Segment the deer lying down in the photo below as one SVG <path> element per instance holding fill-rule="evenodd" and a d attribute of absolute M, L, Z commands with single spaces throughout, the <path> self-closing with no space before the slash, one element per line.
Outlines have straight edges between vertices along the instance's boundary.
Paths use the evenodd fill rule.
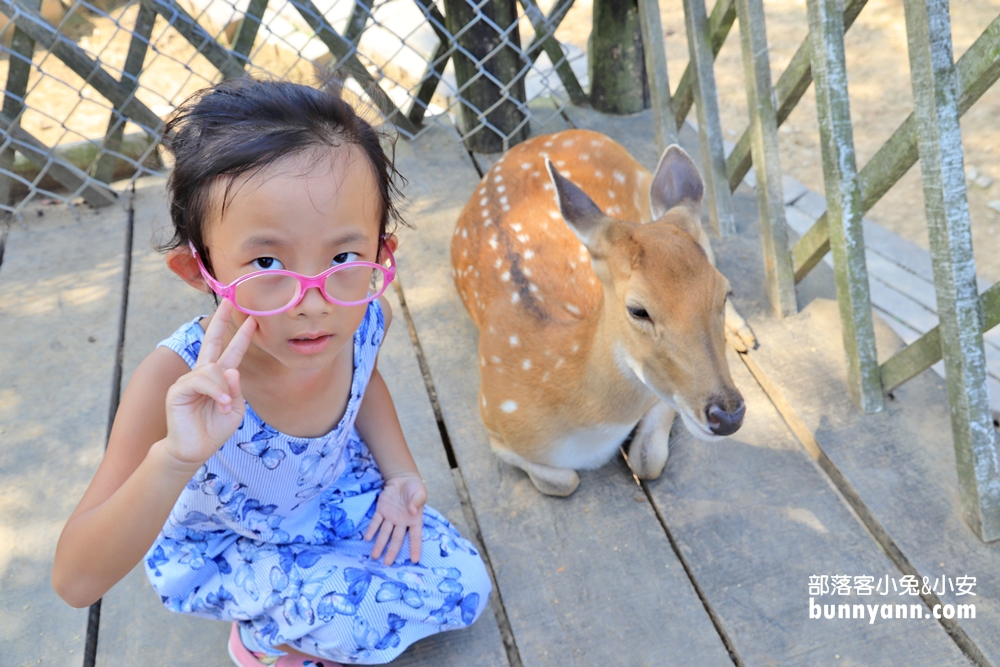
<path fill-rule="evenodd" d="M 642 479 L 658 478 L 667 460 L 669 432 L 677 412 L 692 435 L 710 441 L 733 433 L 741 426 L 746 406 L 729 373 L 725 351 L 728 280 L 718 271 L 699 217 L 704 185 L 692 159 L 676 144 L 665 151 L 652 177 L 623 147 L 601 134 L 578 129 L 534 138 L 513 148 L 490 169 L 459 217 L 451 247 L 453 275 L 462 300 L 479 330 L 480 410 L 493 450 L 500 459 L 524 470 L 542 493 L 566 497 L 580 484 L 576 469 L 597 468 L 609 460 L 638 422 L 628 458 L 633 472 Z M 752 337 L 741 318 L 730 308 L 732 336 Z"/>

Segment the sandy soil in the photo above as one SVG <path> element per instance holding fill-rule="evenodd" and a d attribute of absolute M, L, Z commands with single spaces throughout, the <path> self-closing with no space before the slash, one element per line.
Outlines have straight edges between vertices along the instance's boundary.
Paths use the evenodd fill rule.
<path fill-rule="evenodd" d="M 859 167 L 863 165 L 912 110 L 902 0 L 871 0 L 848 33 L 846 43 L 854 134 Z M 29 108 L 22 119 L 23 126 L 47 144 L 53 145 L 103 136 L 107 126 L 111 105 L 58 60 L 38 51 L 29 85 Z M 1000 117 L 1000 86 L 993 87 L 963 118 L 965 166 L 981 175 L 977 182 L 970 182 L 968 192 L 978 273 L 993 281 L 1000 279 L 999 237 L 1000 213 L 987 206 L 994 201 L 1000 209 L 1000 129 L 994 119 Z M 155 46 L 147 56 L 138 97 L 162 117 L 168 114 L 172 104 L 219 78 L 215 69 L 159 17 L 151 40 Z M 813 93 L 810 89 L 780 131 L 781 163 L 784 170 L 817 192 L 824 191 Z M 63 20 L 64 31 L 113 68 L 122 68 L 129 40 L 126 29 L 135 23 L 135 5 L 104 17 L 75 12 Z M 918 166 L 910 171 L 868 214 L 873 220 L 927 248 L 927 236 Z M 735 140 L 747 124 L 746 99 L 737 23 L 715 63 L 723 127 L 728 139 Z M 806 34 L 806 0 L 765 0 L 773 81 L 781 73 Z M 958 58 L 1000 11 L 1000 0 L 956 0 L 952 5 L 953 40 Z M 688 60 L 681 0 L 660 1 L 670 79 L 676 86 Z M 290 51 L 277 48 L 258 50 L 254 63 L 268 72 L 304 82 L 314 82 L 314 66 Z M 577 0 L 557 32 L 557 37 L 586 51 L 591 22 L 592 0 Z M 0 61 L 0 80 L 6 80 L 7 60 Z M 554 0 L 541 0 L 540 5 L 547 11 Z M 223 27 L 206 25 L 216 35 Z"/>

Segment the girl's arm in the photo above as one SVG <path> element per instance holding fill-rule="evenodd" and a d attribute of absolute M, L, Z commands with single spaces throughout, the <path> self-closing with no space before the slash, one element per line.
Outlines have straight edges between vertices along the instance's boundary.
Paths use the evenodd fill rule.
<path fill-rule="evenodd" d="M 426 490 L 416 465 L 404 438 L 395 408 L 387 387 L 376 366 L 373 370 L 354 424 L 376 462 L 385 482 L 376 507 L 376 513 L 365 535 L 367 541 L 378 535 L 372 551 L 372 558 L 378 559 L 386 545 L 385 563 L 393 563 L 408 529 L 410 533 L 410 558 L 413 563 L 419 561 L 424 504 L 427 498 Z M 383 310 L 386 332 L 391 321 L 391 310 L 387 302 L 380 296 L 380 304 Z"/>
<path fill-rule="evenodd" d="M 91 605 L 124 576 L 140 561 L 162 528 L 182 489 L 202 464 L 229 438 L 239 425 L 244 409 L 237 368 L 256 325 L 250 317 L 222 353 L 222 342 L 232 306 L 224 301 L 209 325 L 196 366 L 192 371 L 177 354 L 166 348 L 157 349 L 144 360 L 131 379 L 119 405 L 105 456 L 92 482 L 64 528 L 57 546 L 52 580 L 56 592 L 74 608 Z"/>

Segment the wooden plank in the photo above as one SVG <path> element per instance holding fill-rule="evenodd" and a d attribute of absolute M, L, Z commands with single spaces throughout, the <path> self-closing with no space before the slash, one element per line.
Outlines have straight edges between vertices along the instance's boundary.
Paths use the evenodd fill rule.
<path fill-rule="evenodd" d="M 725 236 L 734 233 L 734 223 L 726 170 L 725 156 L 714 71 L 714 57 L 712 52 L 710 30 L 704 0 L 683 0 L 690 60 L 693 65 L 693 91 L 697 106 L 699 140 L 702 158 L 702 171 L 705 184 L 705 197 L 704 202 L 707 206 L 710 227 L 717 236 Z"/>
<path fill-rule="evenodd" d="M 546 17 L 547 22 L 551 25 L 551 29 L 553 36 L 569 10 L 574 5 L 574 0 L 556 0 Z M 542 39 L 543 35 L 536 33 L 529 42 L 524 51 L 529 60 L 533 63 L 543 51 L 542 46 Z"/>
<path fill-rule="evenodd" d="M 969 217 L 958 106 L 959 82 L 955 71 L 947 0 L 905 0 L 904 4 L 924 198 L 936 288 L 956 458 L 965 519 L 985 541 L 1000 540 L 1000 458 L 987 389 L 982 335 L 983 313 L 978 296 Z"/>
<path fill-rule="evenodd" d="M 332 28 L 322 13 L 311 0 L 291 0 L 291 4 L 298 12 L 336 59 L 336 68 L 355 79 L 388 121 L 411 135 L 416 134 L 417 129 L 381 88 L 378 83 L 359 60 L 350 42 L 346 40 Z"/>
<path fill-rule="evenodd" d="M 437 391 L 444 418 L 498 582 L 521 661 L 525 666 L 589 664 L 614 665 L 685 665 L 730 664 L 730 659 L 648 504 L 635 501 L 639 491 L 621 461 L 581 474 L 581 487 L 567 499 L 541 496 L 523 473 L 499 462 L 491 452 L 478 412 L 477 333 L 454 290 L 449 274 L 449 246 L 457 215 L 479 180 L 462 147 L 443 129 L 431 128 L 420 142 L 397 146 L 397 166 L 410 180 L 405 192 L 411 205 L 406 215 L 419 226 L 419 232 L 403 231 L 401 246 L 410 256 L 422 258 L 419 265 L 400 263 L 406 296 Z"/>
<path fill-rule="evenodd" d="M 791 254 L 788 250 L 788 234 L 785 220 L 778 147 L 776 113 L 772 88 L 764 14 L 762 0 L 737 0 L 737 5 L 751 128 L 753 162 L 756 166 L 755 172 L 766 281 L 766 292 L 775 312 L 782 316 L 794 314 L 797 310 Z"/>
<path fill-rule="evenodd" d="M 735 0 L 718 0 L 714 5 L 708 21 L 713 60 L 721 49 L 736 18 Z M 684 123 L 694 103 L 693 76 L 692 64 L 690 60 L 685 68 L 672 99 L 674 107 L 676 125 L 679 130 Z"/>
<path fill-rule="evenodd" d="M 820 133 L 825 190 L 828 207 L 827 218 L 841 318 L 843 344 L 847 360 L 849 393 L 857 406 L 866 413 L 881 411 L 883 405 L 881 381 L 875 347 L 859 192 L 847 81 L 847 72 L 843 41 L 844 31 L 843 18 L 836 0 L 808 0 L 807 4 L 811 46 L 811 69 L 815 84 L 817 111 Z"/>
<path fill-rule="evenodd" d="M 667 471 L 659 480 L 647 483 L 651 496 L 707 600 L 727 634 L 742 665 L 836 664 L 891 665 L 966 664 L 965 658 L 940 626 L 901 621 L 869 623 L 867 609 L 864 620 L 814 619 L 807 615 L 811 598 L 817 605 L 900 603 L 883 595 L 866 596 L 810 595 L 808 586 L 812 575 L 849 574 L 852 587 L 856 575 L 884 576 L 896 569 L 789 430 L 773 405 L 735 351 L 727 353 L 733 379 L 747 404 L 746 418 L 741 429 L 721 442 L 709 444 L 696 440 L 678 423 L 675 428 Z M 835 331 L 829 343 L 838 344 Z"/>
<path fill-rule="evenodd" d="M 174 0 L 141 0 L 141 2 L 157 12 L 194 47 L 196 51 L 218 69 L 226 79 L 243 77 L 244 73 L 242 60 L 223 47 L 191 16 Z"/>
<path fill-rule="evenodd" d="M 159 133 L 164 122 L 144 104 L 133 96 L 129 88 L 115 79 L 94 59 L 67 37 L 53 27 L 24 0 L 0 0 L 0 11 L 22 28 L 31 38 L 61 61 L 115 106 L 119 108 L 125 116 L 148 132 Z"/>
<path fill-rule="evenodd" d="M 662 154 L 669 145 L 677 143 L 677 130 L 674 119 L 662 26 L 659 5 L 656 0 L 639 0 L 638 5 L 644 48 L 645 65 L 654 119 L 654 135 L 658 151 Z"/>
<path fill-rule="evenodd" d="M 19 122 L 24 106 L 24 100 L 32 65 L 35 43 L 23 30 L 15 25 L 11 39 L 8 58 L 8 70 L 2 109 L 4 115 Z M 15 151 L 13 145 L 0 150 L 0 172 L 14 172 Z M 6 206 L 11 203 L 10 196 L 14 180 L 11 176 L 0 174 L 0 205 Z M 33 0 L 32 7 L 38 11 L 41 4 L 40 0 Z"/>
<path fill-rule="evenodd" d="M 565 55 L 559 42 L 554 38 L 555 28 L 547 19 L 534 0 L 519 0 L 529 21 L 532 25 L 536 36 L 542 36 L 542 48 L 548 56 L 573 104 L 585 104 L 588 99 L 587 95 L 583 90 Z"/>
<path fill-rule="evenodd" d="M 261 24 L 262 17 L 267 7 L 268 0 L 250 0 L 246 11 L 238 26 L 232 47 L 232 54 L 247 63 Z"/>
<path fill-rule="evenodd" d="M 138 78 L 142 69 L 149 46 L 149 41 L 155 21 L 156 13 L 149 5 L 140 3 L 135 22 L 120 82 L 131 87 L 134 94 L 138 87 Z M 102 149 L 103 154 L 95 166 L 93 172 L 95 178 L 100 182 L 108 183 L 112 181 L 123 139 L 126 119 L 113 107 Z"/>
<path fill-rule="evenodd" d="M 230 625 L 168 612 L 160 603 L 141 564 L 103 598 L 97 660 L 97 667 L 130 667 L 140 664 L 159 664 L 160 656 L 169 655 L 174 662 L 196 664 L 227 664 L 226 644 Z M 184 284 L 166 268 L 163 256 L 153 249 L 153 240 L 169 236 L 170 220 L 162 178 L 143 179 L 136 193 L 134 246 L 123 368 L 123 385 L 150 351 L 181 324 L 200 313 L 208 314 L 215 308 L 211 299 Z M 404 314 L 393 289 L 386 292 L 395 318 L 381 349 L 379 368 L 392 394 L 405 435 L 428 488 L 429 504 L 447 516 L 466 538 L 477 539 L 467 525 L 410 339 Z M 500 667 L 508 664 L 494 613 L 488 609 L 470 630 L 442 633 L 422 640 L 394 661 L 392 665 L 433 665 Z M 404 262 L 405 252 L 398 254 Z"/>
<path fill-rule="evenodd" d="M 832 467 L 849 484 L 848 491 L 867 517 L 866 523 L 902 572 L 928 578 L 932 586 L 936 577 L 976 576 L 976 597 L 957 595 L 952 589 L 923 596 L 933 604 L 977 604 L 976 620 L 940 620 L 976 664 L 1000 663 L 1000 543 L 984 544 L 960 518 L 962 510 L 956 486 L 954 450 L 946 445 L 951 437 L 945 383 L 934 374 L 922 373 L 894 391 L 883 412 L 862 417 L 846 395 L 846 375 L 837 337 L 838 307 L 832 300 L 816 299 L 798 315 L 780 322 L 754 314 L 749 321 L 762 344 L 752 355 L 774 385 L 779 387 L 791 410 L 802 423 Z M 902 343 L 881 319 L 875 321 L 876 341 L 884 358 Z M 831 281 L 829 270 L 821 266 L 816 275 Z M 751 312 L 737 298 L 741 313 Z M 923 622 L 925 632 L 934 624 Z"/>
<path fill-rule="evenodd" d="M 0 112 L 0 129 L 5 133 L 15 149 L 42 170 L 38 177 L 48 174 L 70 191 L 70 198 L 82 196 L 89 205 L 96 207 L 107 206 L 117 201 L 117 194 L 102 184 L 95 181 L 74 165 L 63 158 L 20 126 L 19 122 Z"/>
<path fill-rule="evenodd" d="M 51 573 L 56 542 L 65 522 L 86 489 L 100 461 L 106 440 L 117 349 L 123 273 L 126 214 L 120 209 L 78 210 L 76 218 L 66 205 L 30 206 L 25 209 L 26 224 L 11 226 L 0 270 L 0 349 L 4 350 L 0 371 L 0 485 L 0 605 L 4 609 L 0 632 L 0 662 L 6 665 L 81 665 L 88 624 L 88 609 L 72 609 L 52 590 Z"/>

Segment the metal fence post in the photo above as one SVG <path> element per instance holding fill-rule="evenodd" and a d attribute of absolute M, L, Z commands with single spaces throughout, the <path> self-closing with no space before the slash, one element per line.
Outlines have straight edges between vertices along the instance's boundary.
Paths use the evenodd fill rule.
<path fill-rule="evenodd" d="M 904 0 L 904 4 L 922 180 L 933 267 L 961 500 L 966 521 L 985 542 L 1000 539 L 1000 465 L 986 382 L 986 364 L 982 337 L 983 313 L 977 290 L 964 170 L 958 105 L 959 89 L 953 58 L 948 0 Z"/>

